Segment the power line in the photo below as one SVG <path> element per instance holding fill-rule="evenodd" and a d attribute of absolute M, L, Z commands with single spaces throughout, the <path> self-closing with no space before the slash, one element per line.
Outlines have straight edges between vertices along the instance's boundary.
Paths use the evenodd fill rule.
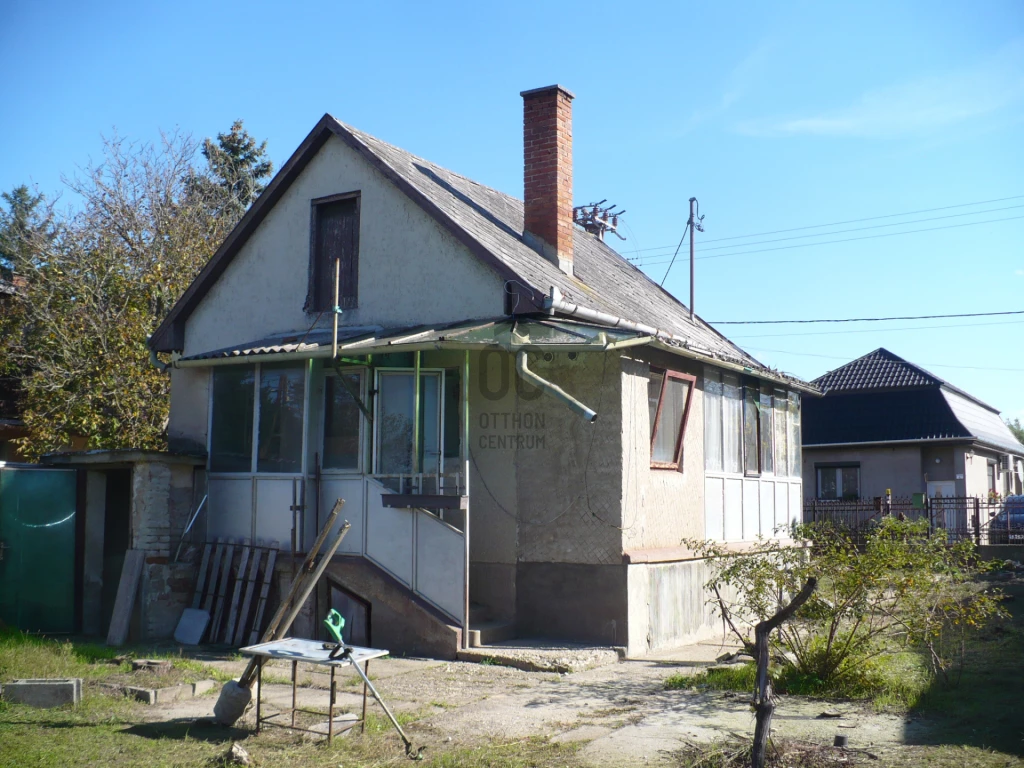
<path fill-rule="evenodd" d="M 812 238 L 863 231 L 881 228 L 907 225 L 967 216 L 972 216 L 995 212 L 1024 208 L 1024 204 L 995 208 L 985 209 L 967 213 L 949 214 L 942 216 L 919 219 L 883 224 L 812 234 L 800 235 L 776 239 L 744 243 L 741 247 L 782 242 L 791 240 Z M 700 252 L 723 250 L 738 247 L 735 245 L 726 245 L 709 248 L 702 248 Z M 666 254 L 655 254 L 648 258 L 656 258 Z M 646 257 L 640 257 L 641 261 Z"/>
<path fill-rule="evenodd" d="M 837 335 L 890 332 L 899 331 L 914 331 L 953 328 L 965 328 L 1024 323 L 1024 320 L 1015 320 L 1013 321 L 1000 321 L 984 323 L 920 326 L 895 328 L 850 330 L 842 331 L 826 331 L 793 333 L 763 334 L 748 336 L 733 336 L 729 339 L 747 339 L 804 336 Z"/>
<path fill-rule="evenodd" d="M 864 218 L 840 221 L 827 224 L 813 225 L 735 236 L 705 240 L 706 243 L 710 243 L 787 233 L 797 231 L 871 221 L 940 211 L 1019 199 L 1024 199 L 1024 195 L 1007 197 L 946 206 Z M 640 249 L 633 252 L 638 252 L 654 250 L 661 250 L 672 247 L 672 245 L 665 245 Z"/>
<path fill-rule="evenodd" d="M 941 362 L 919 362 L 915 365 L 931 368 L 950 368 L 965 371 L 1005 371 L 1015 373 L 1024 373 L 1024 368 L 990 368 L 986 366 L 951 366 Z M 778 354 L 791 354 L 800 357 L 823 357 L 828 359 L 849 361 L 849 357 L 836 354 L 816 354 L 812 352 L 796 352 L 786 349 L 766 349 L 759 347 L 743 347 L 753 352 L 774 352 Z"/>
<path fill-rule="evenodd" d="M 821 319 L 789 320 L 762 320 L 740 321 L 710 321 L 710 325 L 737 324 L 797 324 L 820 323 L 870 322 L 904 320 L 947 319 L 951 318 L 982 317 L 1024 314 L 1024 310 L 1010 311 L 932 315 L 916 316 L 871 317 L 859 318 Z"/>
<path fill-rule="evenodd" d="M 713 254 L 705 256 L 695 256 L 696 259 L 710 259 L 726 257 L 748 255 L 792 249 L 818 246 L 823 245 L 889 237 L 924 232 L 934 231 L 993 223 L 1022 219 L 1024 215 L 994 219 L 977 222 L 972 222 L 911 230 L 903 232 L 887 233 L 812 243 L 794 244 L 772 248 L 721 254 Z M 643 263 L 636 266 L 645 267 L 666 263 L 667 259 Z"/>

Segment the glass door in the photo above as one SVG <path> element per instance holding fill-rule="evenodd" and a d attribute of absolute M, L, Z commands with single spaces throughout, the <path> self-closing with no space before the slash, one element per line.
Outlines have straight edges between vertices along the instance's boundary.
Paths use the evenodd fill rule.
<path fill-rule="evenodd" d="M 378 371 L 377 415 L 376 420 L 375 470 L 378 475 L 390 476 L 419 474 L 438 475 L 442 469 L 442 423 L 443 381 L 440 371 L 421 371 L 419 384 L 420 404 L 418 444 L 414 445 L 414 416 L 415 406 L 414 371 Z"/>

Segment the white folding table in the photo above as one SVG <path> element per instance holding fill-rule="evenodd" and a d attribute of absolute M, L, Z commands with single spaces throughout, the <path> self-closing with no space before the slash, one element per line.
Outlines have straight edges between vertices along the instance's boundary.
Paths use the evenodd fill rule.
<path fill-rule="evenodd" d="M 330 689 L 327 736 L 328 744 L 332 741 L 334 730 L 334 710 L 336 702 L 336 682 L 335 675 L 337 668 L 347 665 L 353 667 L 363 680 L 363 698 L 361 719 L 351 724 L 351 728 L 358 724 L 365 733 L 367 698 L 368 691 L 380 705 L 402 738 L 408 752 L 411 747 L 410 741 L 368 678 L 368 661 L 388 655 L 387 650 L 351 646 L 347 654 L 334 659 L 330 657 L 335 644 L 299 638 L 286 638 L 241 648 L 240 653 L 255 657 L 257 661 L 256 732 L 260 732 L 262 726 L 272 726 L 314 733 L 321 732 L 296 726 L 296 712 L 319 715 L 323 713 L 313 710 L 297 708 L 297 667 L 299 662 L 330 667 Z M 262 713 L 262 668 L 270 658 L 291 661 L 292 708 L 266 716 Z M 290 715 L 290 724 L 283 724 L 274 720 Z"/>

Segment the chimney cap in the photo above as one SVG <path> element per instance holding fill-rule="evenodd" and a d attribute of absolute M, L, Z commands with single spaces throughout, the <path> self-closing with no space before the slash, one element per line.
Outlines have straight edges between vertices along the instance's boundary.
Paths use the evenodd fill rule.
<path fill-rule="evenodd" d="M 551 85 L 527 90 L 519 92 L 521 97 L 527 97 L 551 91 L 560 91 L 565 94 L 568 98 L 572 99 L 576 98 L 574 94 L 563 86 L 556 84 Z"/>

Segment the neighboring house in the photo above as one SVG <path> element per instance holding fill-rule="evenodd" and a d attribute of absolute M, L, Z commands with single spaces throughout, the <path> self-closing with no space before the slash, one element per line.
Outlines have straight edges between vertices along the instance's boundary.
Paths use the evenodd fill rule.
<path fill-rule="evenodd" d="M 884 496 L 888 490 L 897 498 L 925 492 L 930 497 L 983 497 L 1021 493 L 1024 480 L 1024 449 L 992 407 L 916 365 L 880 348 L 814 380 L 825 396 L 805 401 L 803 419 L 804 480 L 806 496 L 821 499 L 870 499 Z"/>
<path fill-rule="evenodd" d="M 715 630 L 702 586 L 707 569 L 683 543 L 686 538 L 743 542 L 770 535 L 801 516 L 800 394 L 814 388 L 768 369 L 716 332 L 603 242 L 573 224 L 571 94 L 556 86 L 524 92 L 525 204 L 324 115 L 153 335 L 151 348 L 171 355 L 170 448 L 208 451 L 208 537 L 268 538 L 303 550 L 338 497 L 352 527 L 317 599 L 316 620 L 332 605 L 345 612 L 355 640 L 390 648 L 452 656 L 458 644 L 516 635 L 625 646 L 635 656 Z M 331 321 L 338 306 L 337 351 Z"/>
<path fill-rule="evenodd" d="M 20 462 L 23 458 L 13 441 L 25 435 L 25 428 L 20 416 L 18 405 L 17 379 L 0 375 L 0 462 Z M 0 273 L 0 312 L 4 312 L 7 304 L 13 300 L 17 289 L 17 280 L 11 276 Z"/>

